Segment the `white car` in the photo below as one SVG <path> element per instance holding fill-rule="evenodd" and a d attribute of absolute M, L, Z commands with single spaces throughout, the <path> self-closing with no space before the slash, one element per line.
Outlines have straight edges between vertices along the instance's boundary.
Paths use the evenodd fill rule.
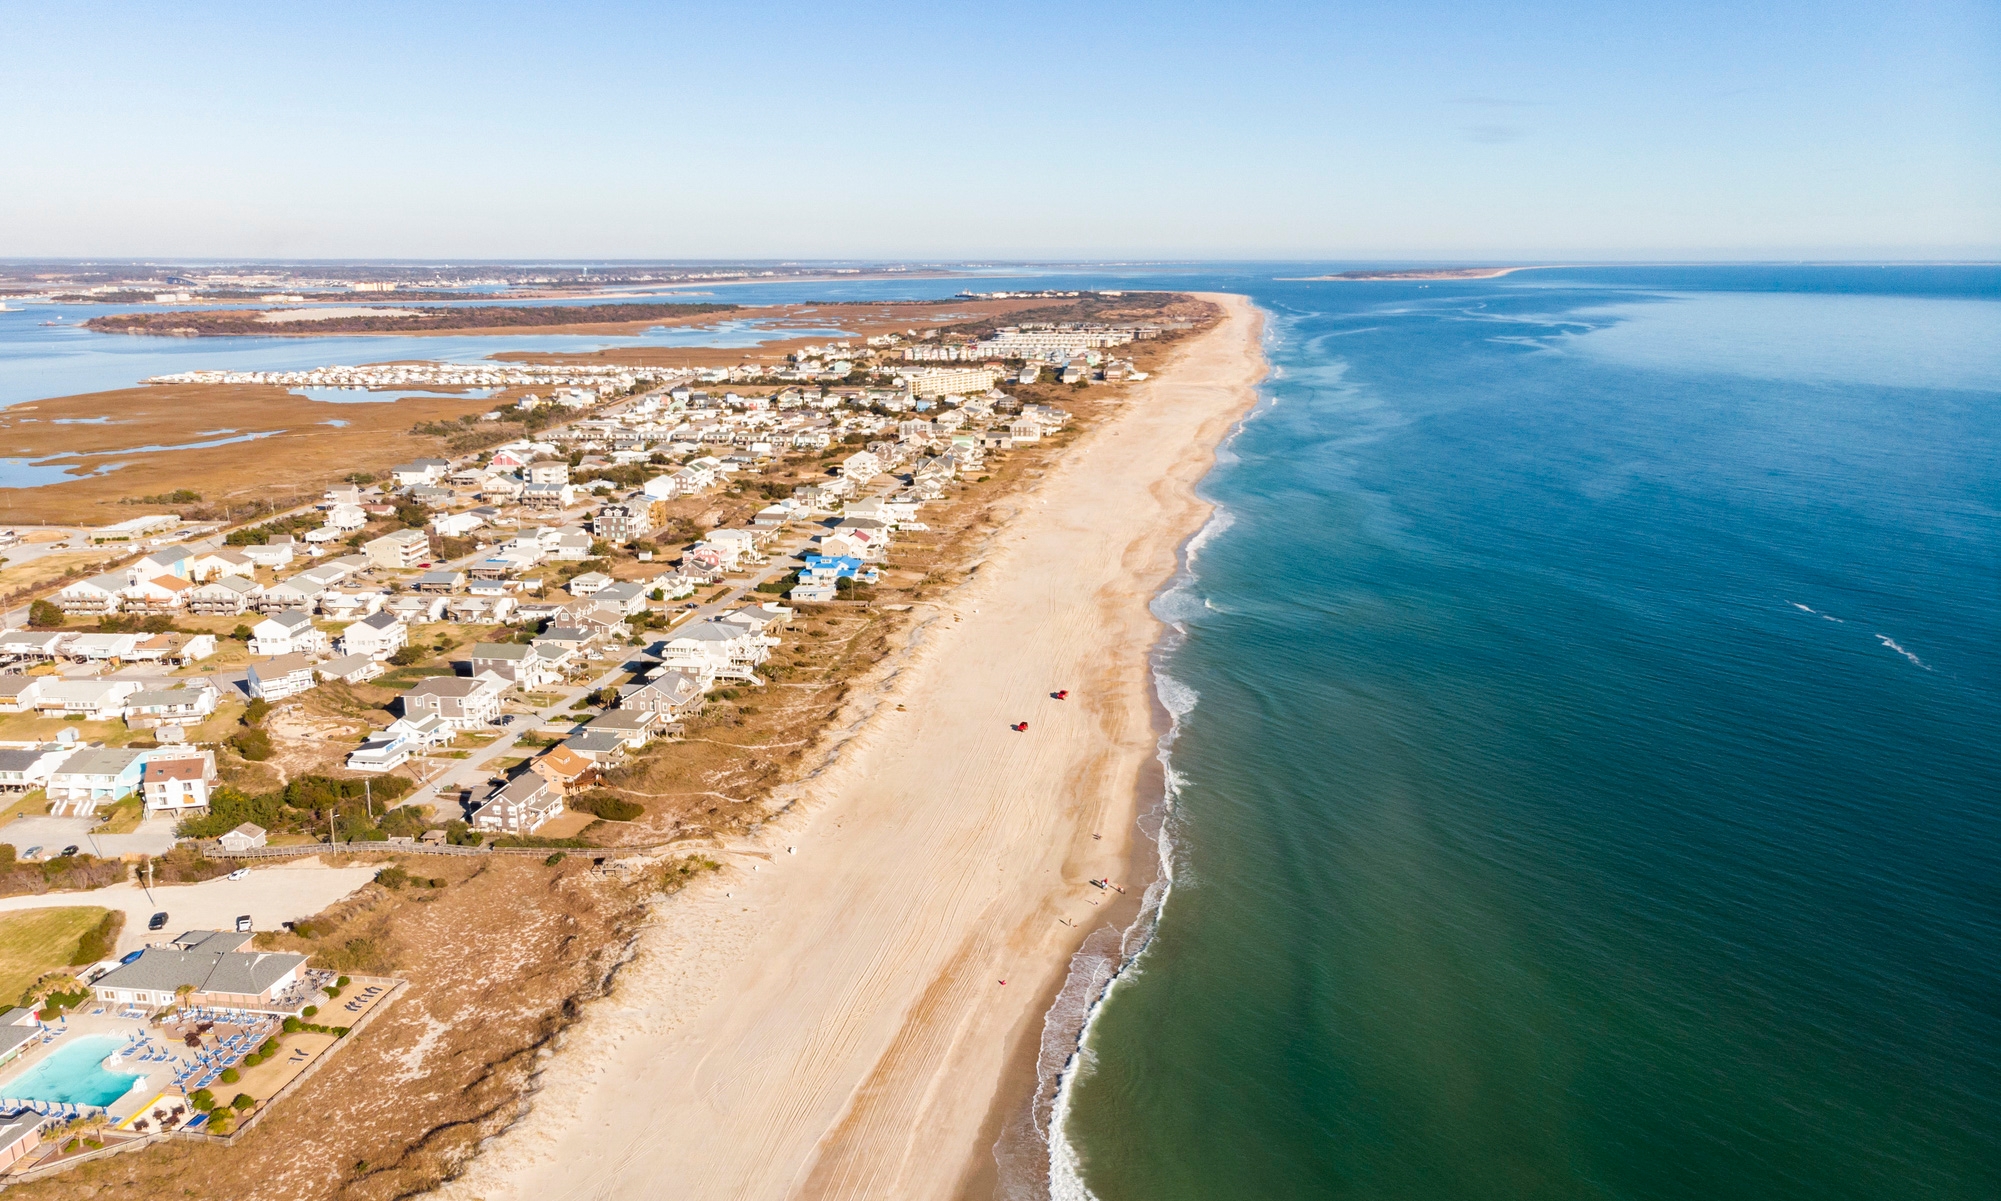
<path fill-rule="evenodd" d="M 225 878 L 232 881 L 247 879 L 250 875 L 250 869 L 246 868 L 239 868 L 229 873 Z"/>

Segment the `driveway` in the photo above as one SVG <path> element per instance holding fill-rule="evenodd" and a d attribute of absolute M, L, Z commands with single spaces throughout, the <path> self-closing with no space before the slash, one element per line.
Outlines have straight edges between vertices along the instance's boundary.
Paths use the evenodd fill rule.
<path fill-rule="evenodd" d="M 13 845 L 18 853 L 36 845 L 43 848 L 45 857 L 52 857 L 71 844 L 100 857 L 113 858 L 128 854 L 162 855 L 171 848 L 175 840 L 173 819 L 161 818 L 145 821 L 132 833 L 116 835 L 92 835 L 88 832 L 98 823 L 98 819 L 40 816 L 22 816 L 0 828 L 0 843 Z"/>
<path fill-rule="evenodd" d="M 238 882 L 220 878 L 193 884 L 160 885 L 149 892 L 136 883 L 126 883 L 95 890 L 0 898 L 0 912 L 75 906 L 96 906 L 124 911 L 127 919 L 116 950 L 120 954 L 197 929 L 232 930 L 237 916 L 249 913 L 257 930 L 276 930 L 284 922 L 309 917 L 371 881 L 377 868 L 365 866 L 330 868 L 313 859 L 253 867 L 249 878 Z M 170 920 L 162 931 L 150 932 L 145 928 L 153 912 L 168 911 Z"/>

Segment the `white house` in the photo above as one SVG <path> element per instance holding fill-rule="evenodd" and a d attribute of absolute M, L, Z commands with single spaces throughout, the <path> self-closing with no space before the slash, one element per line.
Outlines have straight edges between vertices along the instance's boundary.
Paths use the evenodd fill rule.
<path fill-rule="evenodd" d="M 256 655 L 321 654 L 328 650 L 326 634 L 313 625 L 309 614 L 300 610 L 287 610 L 269 615 L 254 626 L 248 650 Z"/>
<path fill-rule="evenodd" d="M 91 720 L 111 720 L 124 716 L 126 699 L 141 690 L 142 686 L 138 681 L 126 679 L 61 679 L 47 678 L 40 689 L 35 704 L 37 711 L 45 715 L 80 715 Z"/>
<path fill-rule="evenodd" d="M 738 625 L 718 622 L 700 622 L 682 628 L 660 644 L 658 651 L 664 667 L 698 676 L 735 679 L 761 684 L 753 670 L 767 658 L 770 650 L 762 637 Z"/>
<path fill-rule="evenodd" d="M 452 538 L 461 537 L 482 525 L 484 520 L 477 514 L 470 512 L 442 514 L 434 518 L 431 523 L 431 530 L 441 538 Z"/>
<path fill-rule="evenodd" d="M 364 655 L 376 660 L 385 660 L 408 643 L 408 628 L 396 614 L 381 610 L 345 628 L 338 639 L 338 648 L 343 655 Z"/>
<path fill-rule="evenodd" d="M 314 686 L 314 671 L 312 663 L 299 653 L 278 655 L 262 661 L 254 661 L 249 665 L 246 675 L 251 697 L 275 701 L 308 691 Z"/>
<path fill-rule="evenodd" d="M 216 770 L 212 752 L 191 750 L 170 757 L 160 757 L 159 751 L 149 756 L 142 769 L 141 786 L 147 815 L 171 814 L 206 807 L 216 780 Z"/>
<path fill-rule="evenodd" d="M 268 543 L 248 545 L 240 548 L 242 554 L 253 566 L 275 569 L 288 565 L 294 557 L 294 544 L 290 536 L 274 539 Z"/>
<path fill-rule="evenodd" d="M 124 591 L 129 581 L 123 573 L 113 572 L 70 583 L 58 591 L 55 602 L 65 614 L 100 615 L 116 612 L 123 598 Z"/>

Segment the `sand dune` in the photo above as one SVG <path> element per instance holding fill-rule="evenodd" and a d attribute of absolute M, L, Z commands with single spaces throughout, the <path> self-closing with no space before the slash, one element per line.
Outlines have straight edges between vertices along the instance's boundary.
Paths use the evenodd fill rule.
<path fill-rule="evenodd" d="M 1005 525 L 973 579 L 937 607 L 906 656 L 886 669 L 885 699 L 764 845 L 732 855 L 730 870 L 665 904 L 612 997 L 587 1014 L 543 1074 L 532 1112 L 443 1192 L 458 1198 L 937 1198 L 954 1194 L 992 1155 L 986 1123 L 1024 1031 L 1031 1042 L 1072 952 L 1105 911 L 1088 879 L 1126 871 L 1140 774 L 1155 752 L 1145 654 L 1160 630 L 1145 603 L 1173 571 L 1176 548 L 1208 512 L 1191 492 L 1262 371 L 1255 311 L 1239 297 L 1214 297 L 1230 315 L 1070 450 Z"/>

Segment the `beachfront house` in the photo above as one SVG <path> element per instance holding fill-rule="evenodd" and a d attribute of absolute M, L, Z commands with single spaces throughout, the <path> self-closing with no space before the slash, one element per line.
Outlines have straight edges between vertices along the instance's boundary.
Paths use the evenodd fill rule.
<path fill-rule="evenodd" d="M 768 647 L 760 636 L 737 625 L 711 621 L 685 626 L 662 642 L 657 649 L 664 667 L 685 672 L 700 678 L 734 679 L 761 684 L 753 669 L 768 658 Z"/>

